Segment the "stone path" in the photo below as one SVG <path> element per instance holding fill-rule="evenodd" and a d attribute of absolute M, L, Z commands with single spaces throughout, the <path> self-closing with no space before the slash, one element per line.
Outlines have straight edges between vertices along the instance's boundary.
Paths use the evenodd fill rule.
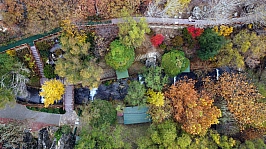
<path fill-rule="evenodd" d="M 72 112 L 74 109 L 74 97 L 73 93 L 74 87 L 73 85 L 67 85 L 65 88 L 65 94 L 63 96 L 63 100 L 64 108 L 66 112 Z"/>

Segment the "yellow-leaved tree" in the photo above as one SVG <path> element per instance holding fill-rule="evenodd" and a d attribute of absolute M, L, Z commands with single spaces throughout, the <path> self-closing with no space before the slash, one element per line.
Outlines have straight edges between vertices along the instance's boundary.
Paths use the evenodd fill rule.
<path fill-rule="evenodd" d="M 147 102 L 156 106 L 163 106 L 164 104 L 164 97 L 163 93 L 159 92 L 156 92 L 151 89 L 150 88 L 147 92 L 148 96 L 147 98 Z"/>
<path fill-rule="evenodd" d="M 61 81 L 53 79 L 53 80 L 46 81 L 42 86 L 42 90 L 39 95 L 44 97 L 44 107 L 48 107 L 50 105 L 55 103 L 53 102 L 60 100 L 65 91 L 64 85 Z"/>

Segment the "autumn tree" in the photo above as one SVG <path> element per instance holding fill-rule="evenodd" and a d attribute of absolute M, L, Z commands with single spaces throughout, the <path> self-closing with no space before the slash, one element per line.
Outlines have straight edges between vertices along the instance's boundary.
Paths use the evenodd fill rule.
<path fill-rule="evenodd" d="M 65 21 L 65 25 L 62 27 L 63 31 L 62 35 L 60 39 L 61 45 L 62 50 L 66 52 L 65 53 L 62 58 L 58 59 L 57 63 L 56 61 L 55 73 L 62 77 L 65 77 L 67 82 L 73 84 L 83 83 L 81 84 L 84 86 L 89 86 L 90 88 L 97 87 L 100 83 L 100 77 L 102 72 L 102 68 L 96 64 L 93 60 L 91 55 L 89 53 L 90 43 L 86 41 L 86 36 L 82 31 L 78 31 L 75 26 L 71 25 L 69 21 Z"/>
<path fill-rule="evenodd" d="M 162 34 L 158 34 L 156 35 L 151 38 L 151 43 L 152 41 L 153 46 L 158 47 L 161 43 L 162 45 L 163 39 L 164 41 L 164 36 Z"/>
<path fill-rule="evenodd" d="M 133 47 L 135 48 L 140 46 L 144 40 L 145 34 L 150 32 L 150 30 L 146 21 L 145 18 L 141 18 L 137 21 L 132 17 L 131 17 L 127 14 L 125 14 L 125 16 L 123 19 L 124 22 L 118 24 L 119 29 L 119 33 L 118 33 L 121 43 L 129 47 Z"/>
<path fill-rule="evenodd" d="M 204 29 L 198 28 L 192 26 L 187 28 L 188 33 L 193 37 L 191 38 L 195 38 L 198 37 L 203 33 Z"/>
<path fill-rule="evenodd" d="M 171 77 L 173 77 L 182 72 L 186 69 L 188 68 L 189 64 L 189 59 L 186 58 L 184 52 L 179 50 L 173 50 L 167 53 L 162 56 L 162 68 L 164 69 L 165 73 Z"/>
<path fill-rule="evenodd" d="M 263 52 L 264 54 L 266 50 L 265 44 L 266 46 L 266 37 L 264 36 L 258 36 L 255 32 L 251 32 L 247 30 L 242 30 L 236 36 L 235 35 L 233 41 L 233 46 L 237 47 L 236 48 L 234 51 L 240 55 L 241 55 L 244 60 L 249 68 L 255 68 L 260 62 L 260 58 L 264 57 L 263 56 Z"/>
<path fill-rule="evenodd" d="M 228 66 L 239 69 L 244 69 L 245 67 L 244 57 L 240 54 L 236 48 L 233 48 L 233 43 L 231 41 L 227 41 L 229 42 L 223 46 L 220 51 L 218 55 L 216 55 L 215 60 L 217 64 L 219 67 L 224 66 Z"/>
<path fill-rule="evenodd" d="M 195 84 L 195 81 L 191 80 L 181 80 L 174 85 L 173 84 L 165 94 L 166 97 L 172 100 L 174 108 L 174 117 L 176 121 L 182 124 L 182 129 L 191 134 L 198 135 L 205 135 L 209 127 L 213 124 L 217 124 L 218 122 L 218 118 L 221 117 L 221 111 L 215 106 L 213 106 L 213 102 L 214 100 L 209 97 L 205 92 L 198 93 L 196 89 L 194 88 Z"/>
<path fill-rule="evenodd" d="M 104 12 L 103 10 L 102 13 L 105 17 L 112 18 L 117 18 L 121 17 L 121 10 L 125 9 L 131 13 L 129 14 L 138 13 L 137 11 L 139 6 L 141 2 L 141 0 L 127 1 L 129 0 L 112 0 L 110 1 L 105 3 L 106 7 L 107 7 Z"/>
<path fill-rule="evenodd" d="M 9 27 L 13 27 L 21 25 L 25 25 L 25 17 L 23 13 L 25 12 L 24 7 L 23 9 L 23 4 L 18 1 L 10 0 L 5 0 L 4 3 L 5 11 L 3 11 L 3 20 Z"/>
<path fill-rule="evenodd" d="M 219 36 L 217 33 L 210 29 L 205 29 L 202 35 L 198 38 L 200 48 L 201 49 L 197 50 L 197 55 L 198 55 L 200 59 L 205 60 L 210 60 L 208 59 L 212 58 L 217 55 L 222 47 L 225 43 L 225 38 L 223 36 Z"/>
<path fill-rule="evenodd" d="M 164 94 L 160 92 L 156 92 L 150 89 L 147 91 L 147 97 L 148 95 L 147 100 L 147 102 L 156 106 L 163 106 L 164 104 Z"/>
<path fill-rule="evenodd" d="M 242 74 L 228 74 L 226 73 L 222 75 L 216 83 L 215 83 L 209 80 L 211 79 L 206 79 L 204 85 L 208 92 L 209 93 L 211 93 L 211 96 L 215 97 L 221 97 L 225 99 L 226 100 L 229 111 L 233 114 L 238 124 L 242 130 L 246 127 L 251 126 L 255 128 L 260 128 L 265 126 L 266 117 L 265 114 L 266 110 L 265 107 L 265 103 L 261 103 L 259 100 L 263 98 L 259 93 L 255 86 Z"/>
<path fill-rule="evenodd" d="M 232 27 L 228 26 L 222 25 L 221 26 L 217 27 L 219 26 L 214 26 L 213 30 L 221 36 L 229 36 L 233 31 L 233 27 L 231 26 Z"/>
<path fill-rule="evenodd" d="M 110 45 L 110 49 L 109 53 L 106 54 L 105 59 L 107 64 L 116 70 L 122 71 L 126 70 L 131 66 L 134 61 L 135 56 L 134 49 L 130 47 L 124 46 L 121 42 L 120 40 L 114 40 Z"/>
<path fill-rule="evenodd" d="M 164 121 L 165 120 L 170 119 L 172 118 L 173 108 L 172 103 L 170 99 L 165 98 L 164 100 L 164 104 L 160 106 L 156 106 L 155 104 L 150 104 L 148 105 L 149 109 L 148 112 L 147 112 L 152 119 L 152 122 L 155 123 L 160 123 Z"/>
<path fill-rule="evenodd" d="M 160 0 L 156 0 L 152 2 L 148 5 L 148 7 L 146 13 L 147 16 L 152 17 L 173 17 L 177 15 L 178 13 L 183 11 L 183 9 L 187 7 L 191 0 L 166 0 L 168 1 Z"/>
<path fill-rule="evenodd" d="M 61 99 L 63 94 L 64 94 L 65 90 L 64 84 L 61 81 L 53 79 L 53 80 L 46 81 L 42 86 L 41 88 L 42 90 L 39 95 L 44 97 L 44 107 L 47 107 L 57 101 Z"/>

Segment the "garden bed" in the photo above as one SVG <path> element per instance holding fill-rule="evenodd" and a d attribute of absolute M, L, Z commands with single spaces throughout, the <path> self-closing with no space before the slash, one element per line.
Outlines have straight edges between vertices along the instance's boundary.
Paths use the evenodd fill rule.
<path fill-rule="evenodd" d="M 35 111 L 44 112 L 48 113 L 61 114 L 65 114 L 66 111 L 62 109 L 64 108 L 45 108 L 31 107 L 27 106 L 26 105 L 27 109 Z"/>

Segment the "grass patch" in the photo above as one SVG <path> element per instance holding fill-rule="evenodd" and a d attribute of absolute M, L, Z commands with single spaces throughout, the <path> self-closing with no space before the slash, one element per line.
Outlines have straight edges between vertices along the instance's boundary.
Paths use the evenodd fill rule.
<path fill-rule="evenodd" d="M 136 142 L 139 137 L 144 136 L 147 134 L 147 129 L 149 128 L 150 124 L 151 123 L 144 123 L 140 124 L 132 124 L 130 125 L 118 124 L 119 128 L 120 126 L 122 130 L 121 136 L 122 136 L 124 142 L 130 144 L 131 144 L 131 148 L 136 149 L 137 147 L 137 146 Z"/>

